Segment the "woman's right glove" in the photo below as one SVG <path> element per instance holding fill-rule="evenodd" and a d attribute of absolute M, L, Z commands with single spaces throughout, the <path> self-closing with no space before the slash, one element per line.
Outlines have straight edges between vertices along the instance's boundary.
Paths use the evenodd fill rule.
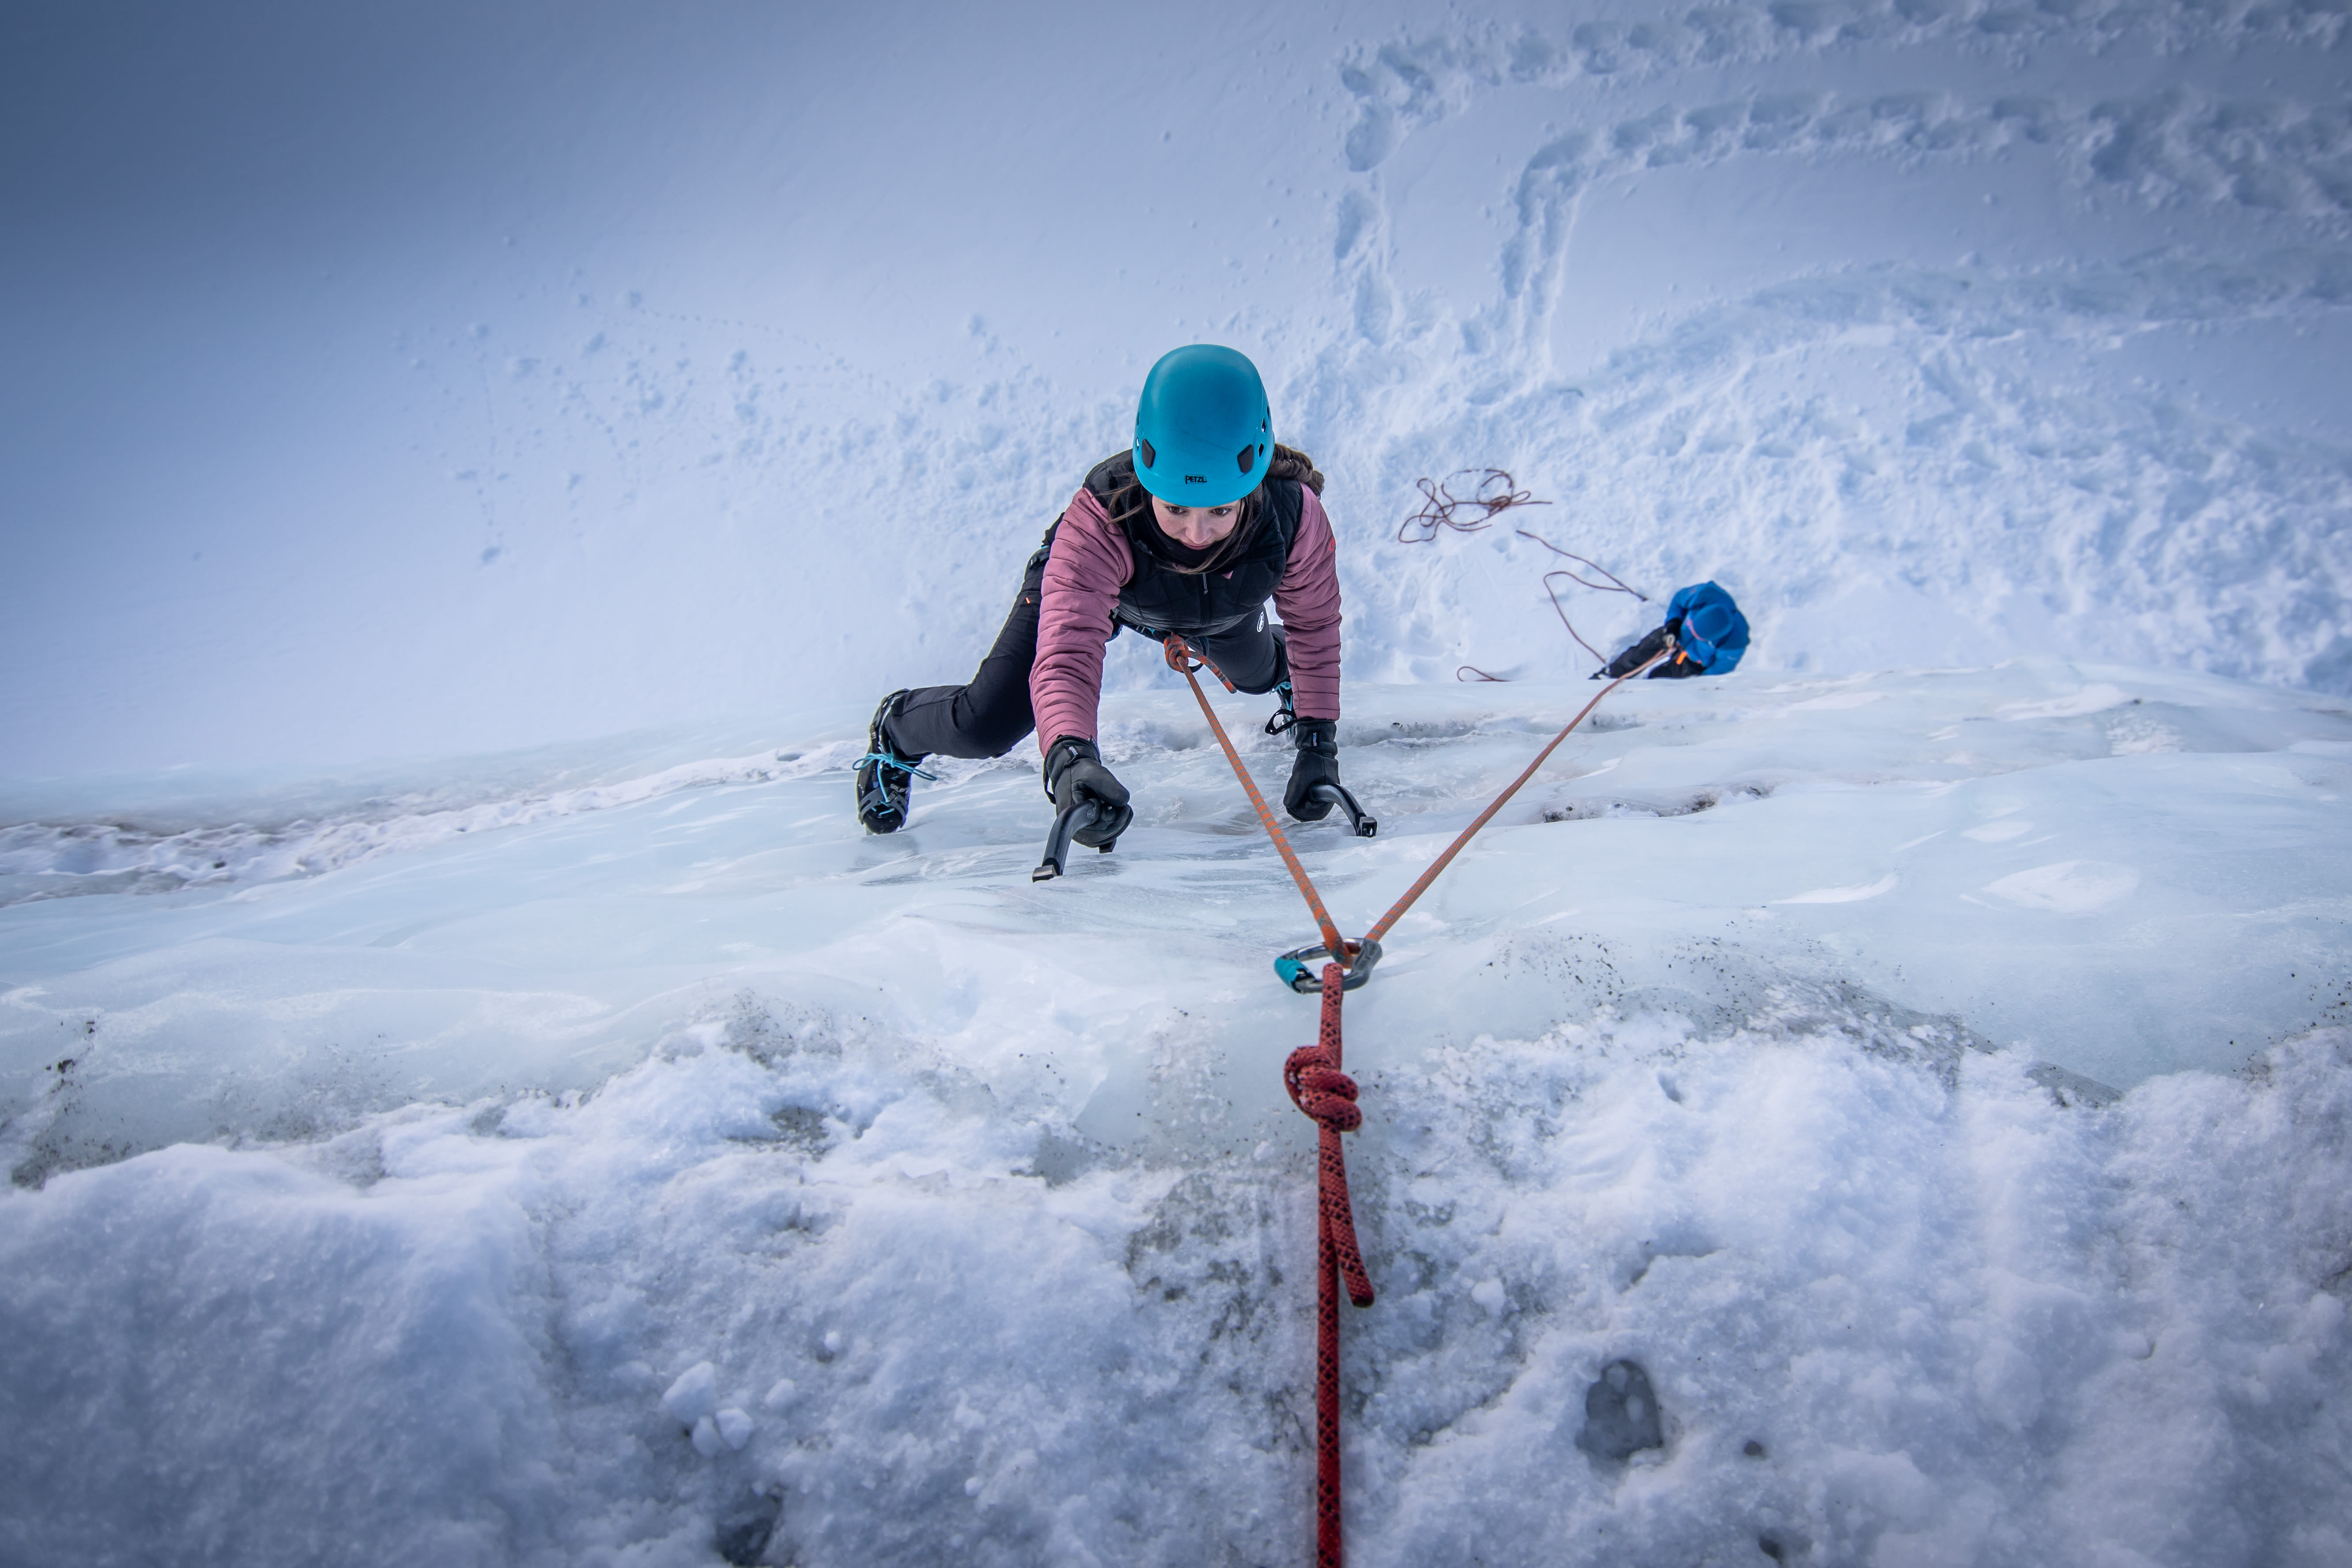
<path fill-rule="evenodd" d="M 1284 798 L 1286 810 L 1297 821 L 1319 821 L 1333 809 L 1330 800 L 1313 798 L 1311 792 L 1319 784 L 1339 784 L 1335 721 L 1301 719 L 1293 729 L 1297 752 L 1293 770 Z"/>
<path fill-rule="evenodd" d="M 1045 788 L 1058 812 L 1087 800 L 1099 806 L 1094 822 L 1072 834 L 1076 843 L 1097 848 L 1118 839 L 1133 819 L 1129 792 L 1101 763 L 1094 741 L 1066 736 L 1057 738 L 1048 749 L 1045 760 Z"/>

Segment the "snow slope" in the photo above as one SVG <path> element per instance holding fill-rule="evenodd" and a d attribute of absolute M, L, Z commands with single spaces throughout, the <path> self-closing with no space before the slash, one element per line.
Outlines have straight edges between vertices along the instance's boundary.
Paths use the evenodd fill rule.
<path fill-rule="evenodd" d="M 1025 8 L 1015 24 L 896 3 L 842 17 L 706 3 L 668 19 L 607 7 L 405 8 L 398 19 L 278 4 L 217 13 L 33 8 L 0 99 L 1 179 L 24 238 L 0 259 L 24 370 L 0 395 L 0 515 L 19 604 L 0 632 L 0 775 L 497 751 L 936 679 L 985 644 L 1024 555 L 1088 464 L 1121 445 L 1143 370 L 1174 342 L 1231 340 L 1266 368 L 1282 431 L 1332 475 L 1356 679 L 1449 679 L 1458 662 L 1564 675 L 1532 543 L 1419 552 L 1391 543 L 1420 476 L 1496 463 L 1555 504 L 1529 524 L 1654 594 L 1714 575 L 1758 616 L 1764 668 L 1838 672 L 2051 653 L 2352 692 L 2345 608 L 2352 115 L 2336 5 L 1829 4 L 1565 10 L 1509 0 L 1476 13 L 1383 3 L 1204 11 L 1175 37 L 1152 9 Z"/>
<path fill-rule="evenodd" d="M 1382 835 L 1299 834 L 1342 925 L 1360 930 L 1592 690 L 1544 582 L 1570 549 L 1653 599 L 1562 584 L 1559 610 L 1606 650 L 1701 576 L 1736 590 L 1758 636 L 1734 678 L 1621 690 L 1398 930 L 1348 1024 L 1369 1118 L 1350 1153 L 1378 1306 L 1348 1321 L 1351 1550 L 1364 1563 L 2332 1564 L 2351 1561 L 2352 1026 L 2346 1015 L 2352 617 L 2346 613 L 2352 119 L 2341 5 L 1897 3 L 1465 11 L 1393 4 L 948 14 L 934 7 L 20 7 L 0 26 L 0 278 L 17 371 L 0 388 L 0 1563 L 1291 1563 L 1307 1555 L 1312 1140 L 1276 1077 L 1310 1017 L 1268 966 L 1312 929 L 1184 692 L 1133 637 L 1113 649 L 1105 749 L 1140 805 L 1120 850 L 1030 884 L 1045 822 L 1030 757 L 946 765 L 895 838 L 856 830 L 846 780 L 875 696 L 970 667 L 1040 531 L 1088 462 L 1120 445 L 1142 370 L 1172 342 L 1232 341 L 1266 367 L 1283 430 L 1328 470 L 1349 608 L 1344 765 Z M 1545 504 L 1408 543 L 1416 480 L 1493 464 Z M 1661 1441 L 1612 1458 L 1587 1405 L 1621 1360 L 1645 1369 Z M 1228 700 L 1262 779 L 1284 758 Z"/>
<path fill-rule="evenodd" d="M 5 1233 L 5 1406 L 12 1430 L 39 1433 L 6 1477 L 11 1556 L 27 1562 L 708 1563 L 770 1529 L 768 1562 L 1291 1563 L 1307 1555 L 1309 1163 L 1300 1130 L 1175 1163 L 1101 1163 L 1054 1111 L 1051 1077 L 882 1041 L 866 1025 L 750 1007 L 683 1033 L 593 1099 L 404 1114 L 283 1156 L 191 1146 L 64 1178 L 13 1205 Z M 2278 1051 L 2260 1079 L 2172 1077 L 2104 1113 L 2061 1110 L 2005 1056 L 1914 1061 L 1853 1016 L 1797 1010 L 1710 1040 L 1664 1020 L 1599 1020 L 1532 1038 L 1478 1037 L 1372 1074 L 1381 1125 L 1357 1156 L 1359 1212 L 1383 1300 L 1349 1321 L 1354 1556 L 1364 1562 L 2341 1563 L 2343 1300 L 2312 1281 L 2342 1262 L 2346 1059 L 2341 1031 Z M 1670 1424 L 1667 1448 L 1596 1467 L 1575 1447 L 1588 1383 L 1620 1355 L 1645 1362 Z M 709 1398 L 671 1404 L 745 1436 L 695 1445 L 664 1393 L 708 1363 Z M 1154 1050 L 1167 1079 L 1192 1073 L 1173 1018 Z"/>
<path fill-rule="evenodd" d="M 614 782 L 390 819 L 367 805 L 209 837 L 227 865 L 153 897 L 121 890 L 187 854 L 93 866 L 70 834 L 1 915 L 9 1161 L 24 1190 L 0 1205 L 6 1425 L 45 1439 L 1 1484 L 17 1556 L 133 1562 L 169 1538 L 193 1561 L 699 1562 L 758 1538 L 773 1562 L 1287 1562 L 1304 1551 L 1312 1139 L 1277 1084 L 1313 1014 L 1268 965 L 1313 929 L 1184 692 L 1115 699 L 1107 752 L 1142 805 L 1118 853 L 1030 884 L 1044 818 L 1026 761 L 951 766 L 898 837 L 867 838 L 844 808 L 855 716 L 781 724 L 793 745 L 698 767 L 616 747 Z M 1349 1319 L 1354 1535 L 1364 1561 L 1578 1561 L 1809 1562 L 2338 1562 L 2350 1059 L 2343 976 L 2352 717 L 2328 702 L 2198 678 L 2039 662 L 1986 671 L 1626 688 L 1401 926 L 1348 1019 L 1370 1117 L 1353 1160 L 1380 1304 Z M 1361 688 L 1341 733 L 1351 780 L 1384 818 L 1378 840 L 1304 828 L 1303 852 L 1344 924 L 1360 930 L 1593 687 Z M 1654 1378 L 1666 1446 L 1611 1466 L 1579 1450 L 1587 1384 L 1622 1356 Z M 1250 756 L 1270 786 L 1283 752 L 1256 736 Z"/>

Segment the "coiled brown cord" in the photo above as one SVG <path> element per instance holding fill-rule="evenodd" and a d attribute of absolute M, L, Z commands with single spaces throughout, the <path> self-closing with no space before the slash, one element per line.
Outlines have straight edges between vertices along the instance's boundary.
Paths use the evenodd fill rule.
<path fill-rule="evenodd" d="M 1509 471 L 1489 468 L 1459 469 L 1441 482 L 1424 477 L 1416 482 L 1424 500 L 1422 509 L 1401 524 L 1397 538 L 1402 543 L 1430 542 L 1446 529 L 1458 532 L 1478 531 L 1491 525 L 1496 515 L 1513 507 L 1552 504 L 1518 487 Z M 1550 602 L 1570 637 L 1604 666 L 1609 658 L 1578 633 L 1560 600 L 1553 580 L 1563 577 L 1595 591 L 1625 593 L 1646 604 L 1650 598 L 1594 561 L 1559 547 L 1528 529 L 1517 528 L 1514 532 L 1608 579 L 1606 583 L 1595 582 L 1570 569 L 1554 569 L 1541 578 Z M 1507 680 L 1471 665 L 1457 668 L 1456 681 L 1470 678 L 1491 683 Z M 1456 497 L 1452 487 L 1466 478 L 1476 480 L 1471 495 Z M 1465 516 L 1466 509 L 1476 509 L 1477 516 Z"/>
<path fill-rule="evenodd" d="M 1444 529 L 1463 532 L 1476 531 L 1490 526 L 1496 514 L 1516 506 L 1552 504 L 1534 498 L 1530 491 L 1516 488 L 1516 481 L 1507 470 L 1489 468 L 1459 470 L 1439 482 L 1424 477 L 1416 482 L 1425 500 L 1421 510 L 1399 526 L 1399 542 L 1428 542 Z M 1451 488 L 1456 480 L 1474 476 L 1477 479 L 1474 493 L 1466 497 L 1454 497 Z M 1465 517 L 1461 512 L 1469 508 L 1479 509 L 1477 517 Z"/>

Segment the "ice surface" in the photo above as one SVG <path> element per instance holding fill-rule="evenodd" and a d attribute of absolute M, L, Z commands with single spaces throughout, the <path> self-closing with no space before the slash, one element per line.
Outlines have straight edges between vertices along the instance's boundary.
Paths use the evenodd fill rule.
<path fill-rule="evenodd" d="M 297 1134 L 410 1100 L 593 1089 L 675 1022 L 741 989 L 872 1016 L 887 1030 L 990 1052 L 1075 1048 L 1077 1083 L 1124 1073 L 1116 1041 L 1140 1019 L 1134 942 L 1181 969 L 1236 976 L 1193 1014 L 1244 1030 L 1270 1026 L 1281 999 L 1253 994 L 1264 960 L 1311 933 L 1189 699 L 1181 689 L 1124 698 L 1111 707 L 1106 753 L 1144 799 L 1118 855 L 1080 857 L 1072 891 L 1005 892 L 1038 854 L 1041 802 L 1028 758 L 948 765 L 941 785 L 919 788 L 914 831 L 877 840 L 839 810 L 855 718 L 780 721 L 764 765 L 667 763 L 640 780 L 473 806 L 480 833 L 435 832 L 441 812 L 371 823 L 369 843 L 397 847 L 302 875 L 257 855 L 168 897 L 41 899 L 1 910 L 0 1078 L 41 1170 L 191 1136 Z M 1561 1016 L 1556 953 L 1590 952 L 1569 992 L 1587 1007 L 1636 997 L 1708 1024 L 1739 1017 L 1790 976 L 1848 984 L 2118 1088 L 2185 1066 L 2228 1070 L 2264 1046 L 2326 1020 L 2352 867 L 2347 716 L 2327 701 L 2178 675 L 2021 662 L 2000 670 L 1628 687 L 1399 928 L 1383 973 L 1411 977 L 1409 1029 L 1443 1027 L 1471 985 L 1488 1025 L 1540 1033 Z M 1593 688 L 1515 685 L 1357 689 L 1340 731 L 1351 785 L 1380 806 L 1382 837 L 1356 842 L 1328 823 L 1301 835 L 1316 874 L 1360 930 Z M 86 835 L 69 827 L 16 853 L 22 882 L 70 881 Z M 1279 743 L 1254 737 L 1252 755 L 1276 768 Z"/>
<path fill-rule="evenodd" d="M 2351 616 L 2352 124 L 2343 6 L 1885 0 L 1590 8 L 1376 6 L 956 14 L 935 7 L 328 11 L 270 2 L 238 13 L 57 10 L 0 55 L 1 188 L 13 374 L 0 384 L 0 1562 L 275 1564 L 1275 1563 L 1305 1559 L 1311 1415 L 1312 1137 L 1276 1078 L 1313 1018 L 1268 966 L 1312 929 L 1187 697 L 1137 638 L 1113 647 L 1104 746 L 1139 808 L 1118 852 L 1030 884 L 1045 823 L 1032 755 L 944 766 L 897 837 L 857 831 L 845 772 L 883 690 L 961 675 L 987 643 L 1024 558 L 1171 342 L 1235 342 L 1268 370 L 1280 430 L 1327 470 L 1349 605 L 1344 765 L 1382 836 L 1297 835 L 1341 924 L 1360 931 L 1593 689 L 1542 579 L 1571 548 L 1652 596 L 1563 591 L 1576 629 L 1606 649 L 1702 577 L 1738 594 L 1758 639 L 1736 677 L 1622 690 L 1402 923 L 1346 1016 L 1368 1119 L 1349 1150 L 1376 1308 L 1347 1316 L 1349 1527 L 1357 1562 L 2322 1567 L 2351 1562 L 2352 1364 Z M 1421 479 L 1496 463 L 1541 501 L 1481 532 L 1399 542 Z M 1285 759 L 1231 700 L 1262 781 Z"/>
<path fill-rule="evenodd" d="M 416 1538 L 443 1561 L 706 1560 L 722 1536 L 797 1562 L 1283 1561 L 1299 1549 L 1310 1405 L 1311 1129 L 1286 1107 L 1276 1068 L 1312 1020 L 1269 965 L 1312 928 L 1181 689 L 1114 699 L 1105 752 L 1138 795 L 1137 828 L 1050 886 L 1028 882 L 1045 817 L 1029 762 L 950 765 L 891 839 L 856 830 L 845 769 L 608 793 L 574 809 L 317 870 L 171 892 L 40 900 L 3 910 L 9 1160 L 25 1189 L 0 1202 L 0 1421 L 48 1438 L 0 1488 L 28 1561 L 196 1515 L 242 1561 L 341 1561 L 354 1542 Z M 2341 979 L 2352 719 L 2323 700 L 2195 677 L 2027 660 L 1993 670 L 1639 684 L 1622 690 L 1397 931 L 1348 1028 L 1370 1115 L 1350 1161 L 1380 1304 L 1349 1318 L 1354 1550 L 1366 1562 L 1528 1558 L 1565 1531 L 1611 1560 L 1731 1560 L 1768 1538 L 1784 1560 L 2332 1562 L 2346 1540 L 2326 1511 L 2342 1454 L 2352 1068 Z M 1302 828 L 1301 849 L 1344 923 L 1360 929 L 1592 687 L 1360 688 L 1340 732 L 1350 781 L 1384 817 L 1379 840 Z M 815 716 L 769 748 L 826 756 L 856 720 Z M 1650 1416 L 1594 1398 L 1624 1361 L 1651 1384 Z M 1278 777 L 1279 745 L 1252 737 L 1252 765 Z"/>

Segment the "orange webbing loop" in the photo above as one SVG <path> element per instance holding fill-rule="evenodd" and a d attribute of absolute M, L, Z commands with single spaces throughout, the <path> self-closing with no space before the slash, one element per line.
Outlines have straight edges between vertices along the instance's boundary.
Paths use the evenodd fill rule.
<path fill-rule="evenodd" d="M 1343 956 L 1348 950 L 1328 910 L 1246 769 L 1194 673 L 1205 667 L 1231 691 L 1237 689 L 1180 635 L 1171 633 L 1162 639 L 1167 664 L 1186 678 L 1207 722 L 1312 912 L 1327 949 L 1334 957 Z M 1366 934 L 1365 941 L 1376 942 L 1385 935 L 1468 843 L 1535 774 L 1553 752 L 1613 690 L 1681 651 L 1671 639 L 1656 657 L 1605 685 L 1446 848 Z"/>
<path fill-rule="evenodd" d="M 1232 684 L 1178 634 L 1169 634 L 1163 642 L 1168 665 L 1185 676 L 1208 723 L 1311 910 L 1328 952 L 1341 958 L 1347 950 L 1337 927 L 1302 865 L 1248 773 L 1196 678 L 1195 669 L 1207 667 L 1232 691 Z"/>
<path fill-rule="evenodd" d="M 1620 685 L 1644 673 L 1675 650 L 1670 640 L 1668 648 L 1640 667 L 1609 682 L 1538 754 L 1526 769 L 1462 832 L 1366 934 L 1366 941 L 1377 941 L 1385 935 L 1475 835 L 1541 767 L 1550 755 L 1602 700 Z"/>

